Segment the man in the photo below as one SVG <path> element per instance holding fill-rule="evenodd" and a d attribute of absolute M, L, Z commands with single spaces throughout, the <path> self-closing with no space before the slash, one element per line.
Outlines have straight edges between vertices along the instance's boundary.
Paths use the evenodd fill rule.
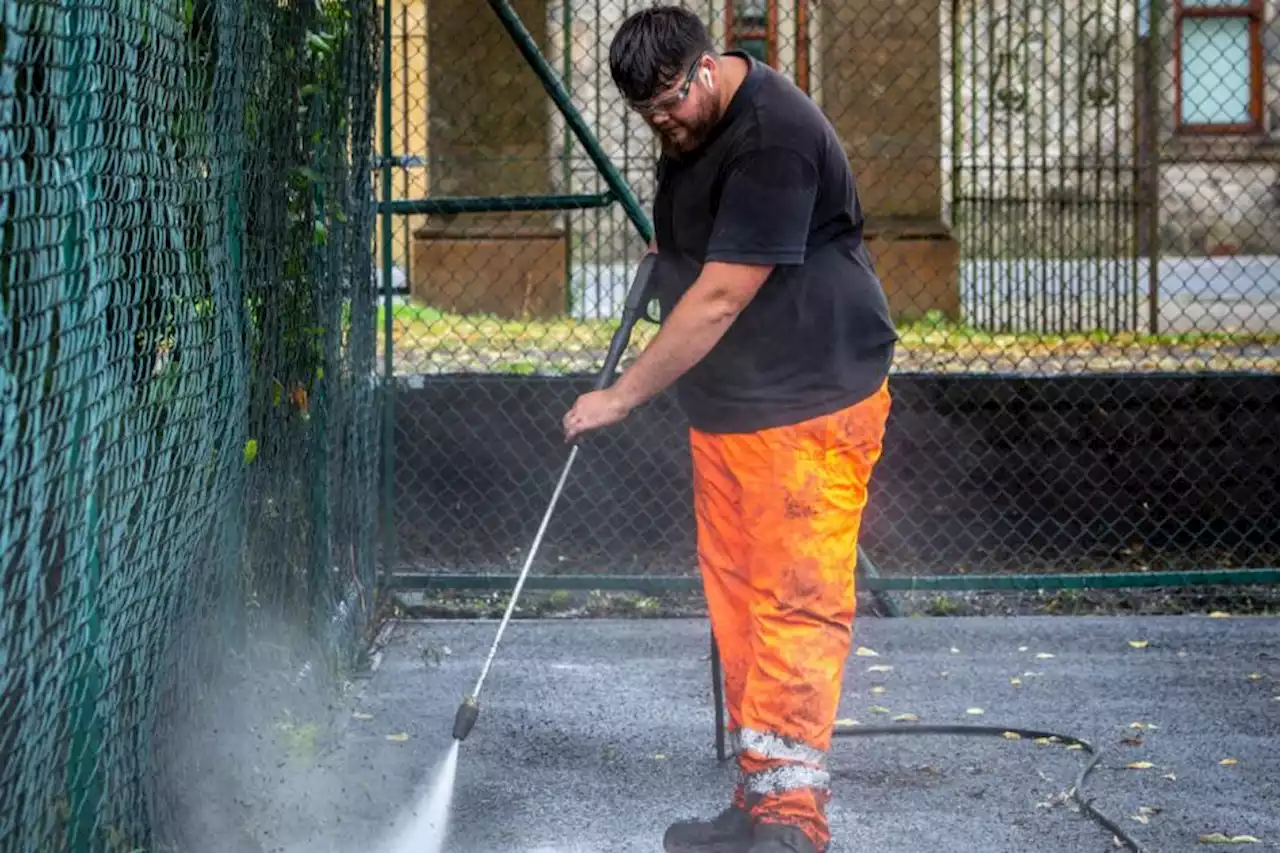
<path fill-rule="evenodd" d="M 890 402 L 886 381 L 897 337 L 863 240 L 863 218 L 849 165 L 835 132 L 812 101 L 784 77 L 742 52 L 717 53 L 699 18 L 678 8 L 662 7 L 639 11 L 623 22 L 610 47 L 611 75 L 623 96 L 648 122 L 662 142 L 655 202 L 654 289 L 662 311 L 662 329 L 611 388 L 581 396 L 562 420 L 566 441 L 618 423 L 637 407 L 672 385 L 690 424 L 699 561 L 713 632 L 722 651 L 729 725 L 741 775 L 731 802 L 715 820 L 682 822 L 668 828 L 664 842 L 669 853 L 815 853 L 828 845 L 826 758 L 853 631 L 856 545 L 871 472 L 879 458 Z"/>

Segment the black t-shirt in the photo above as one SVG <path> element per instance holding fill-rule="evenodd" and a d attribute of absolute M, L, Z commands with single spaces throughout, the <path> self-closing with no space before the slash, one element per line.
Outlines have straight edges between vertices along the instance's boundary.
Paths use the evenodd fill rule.
<path fill-rule="evenodd" d="M 665 318 L 708 261 L 777 264 L 765 284 L 708 355 L 676 382 L 677 399 L 693 427 L 708 432 L 746 432 L 803 421 L 851 405 L 875 392 L 887 375 L 897 339 L 884 292 L 863 242 L 863 217 L 849 162 L 832 127 L 812 100 L 784 76 L 736 50 L 752 67 L 714 131 L 695 152 L 659 159 L 654 217 L 658 254 L 653 289 Z"/>

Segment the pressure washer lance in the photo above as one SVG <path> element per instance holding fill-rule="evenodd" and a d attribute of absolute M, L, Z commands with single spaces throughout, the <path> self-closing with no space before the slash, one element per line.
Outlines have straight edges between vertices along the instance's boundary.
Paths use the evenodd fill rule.
<path fill-rule="evenodd" d="M 453 729 L 453 738 L 461 742 L 468 737 L 478 718 L 480 710 L 478 698 L 503 634 L 512 614 L 524 584 L 578 452 L 580 446 L 575 441 L 535 537 L 473 692 L 464 698 L 456 713 Z M 618 361 L 629 343 L 631 333 L 646 304 L 650 278 L 657 256 L 647 252 L 640 264 L 627 296 L 619 327 L 614 334 L 602 369 L 595 385 L 595 390 L 602 390 L 611 384 Z"/>

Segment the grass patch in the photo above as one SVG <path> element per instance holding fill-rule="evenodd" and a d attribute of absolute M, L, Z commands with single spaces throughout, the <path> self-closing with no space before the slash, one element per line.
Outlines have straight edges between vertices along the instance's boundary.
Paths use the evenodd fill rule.
<path fill-rule="evenodd" d="M 1202 332 L 1160 335 L 1098 331 L 1074 334 L 998 333 L 951 321 L 936 311 L 919 320 L 898 323 L 900 342 L 895 368 L 899 371 L 952 372 L 1168 371 L 1213 370 L 1280 371 L 1280 334 Z M 601 363 L 619 323 L 615 320 L 518 320 L 485 315 L 459 315 L 411 304 L 393 307 L 393 339 L 397 373 L 497 373 L 527 375 L 558 375 L 595 372 Z M 660 327 L 643 321 L 635 327 L 623 366 L 654 338 Z M 381 343 L 383 317 L 381 308 L 378 329 Z"/>

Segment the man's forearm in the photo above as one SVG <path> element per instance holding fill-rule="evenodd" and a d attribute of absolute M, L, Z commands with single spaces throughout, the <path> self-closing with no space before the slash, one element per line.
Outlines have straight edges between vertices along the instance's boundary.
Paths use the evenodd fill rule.
<path fill-rule="evenodd" d="M 630 409 L 641 405 L 667 388 L 708 354 L 732 324 L 749 298 L 742 295 L 740 287 L 736 290 L 720 285 L 714 279 L 697 281 L 678 303 L 654 339 L 628 370 L 623 373 L 614 386 L 616 392 Z M 757 284 L 748 289 L 753 293 Z"/>
<path fill-rule="evenodd" d="M 630 368 L 623 373 L 615 384 L 616 391 L 631 409 L 637 407 L 663 391 L 691 368 L 711 350 L 731 324 L 736 316 L 717 309 L 706 299 L 678 304 L 654 339 Z"/>

